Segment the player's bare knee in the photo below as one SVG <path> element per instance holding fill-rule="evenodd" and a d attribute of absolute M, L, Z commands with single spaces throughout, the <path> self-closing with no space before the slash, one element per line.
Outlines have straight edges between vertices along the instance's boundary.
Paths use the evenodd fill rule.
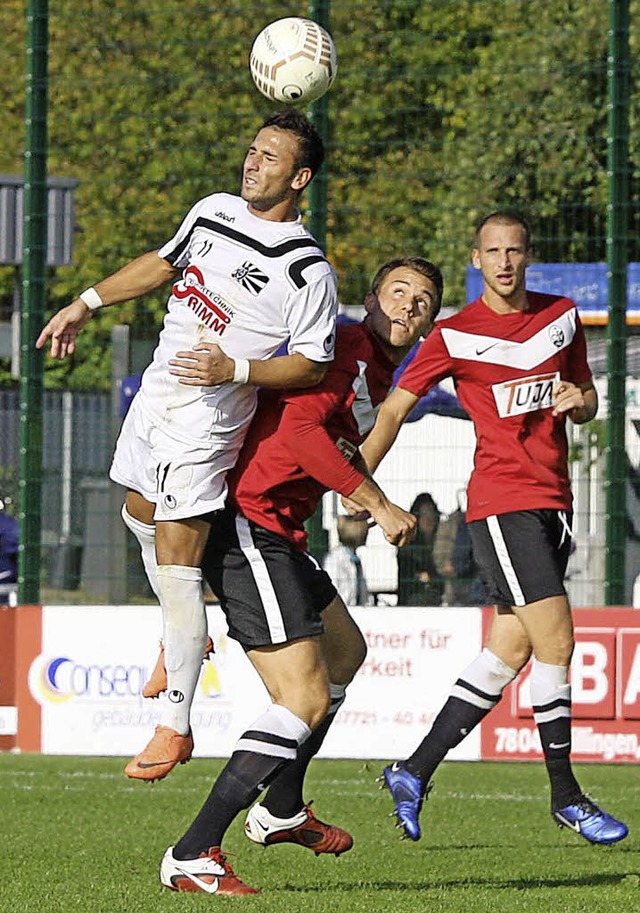
<path fill-rule="evenodd" d="M 328 712 L 330 703 L 328 690 L 325 694 L 307 695 L 307 700 L 300 702 L 299 700 L 283 701 L 283 705 L 289 709 L 294 713 L 313 730 L 319 726 L 325 718 Z"/>
<path fill-rule="evenodd" d="M 508 663 L 513 669 L 519 672 L 528 662 L 532 654 L 531 644 L 527 641 L 513 646 L 511 657 Z"/>
<path fill-rule="evenodd" d="M 574 641 L 572 636 L 557 632 L 555 636 L 547 638 L 544 642 L 535 646 L 534 651 L 534 655 L 538 661 L 553 665 L 569 667 L 574 647 Z"/>
<path fill-rule="evenodd" d="M 558 642 L 555 646 L 555 656 L 552 662 L 556 665 L 569 667 L 573 653 L 574 645 L 574 640 Z"/>
<path fill-rule="evenodd" d="M 328 681 L 325 674 L 310 674 L 301 673 L 293 678 L 279 681 L 277 688 L 269 687 L 270 693 L 275 702 L 284 706 L 306 723 L 312 730 L 320 724 L 327 714 L 330 706 L 330 693 Z"/>
<path fill-rule="evenodd" d="M 311 729 L 315 729 L 324 719 L 329 711 L 330 703 L 330 692 L 328 683 L 324 680 L 321 681 L 316 679 L 313 683 L 309 682 L 309 687 L 305 692 L 307 696 L 307 719 L 305 720 Z"/>

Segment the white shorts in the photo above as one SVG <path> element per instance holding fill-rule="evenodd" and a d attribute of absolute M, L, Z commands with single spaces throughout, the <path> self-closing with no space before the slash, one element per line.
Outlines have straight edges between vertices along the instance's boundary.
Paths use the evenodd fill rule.
<path fill-rule="evenodd" d="M 227 494 L 226 473 L 234 466 L 245 435 L 246 427 L 219 435 L 218 439 L 203 441 L 191 440 L 170 430 L 166 424 L 160 422 L 142 406 L 141 397 L 136 395 L 124 420 L 117 442 L 109 475 L 113 481 L 140 494 L 155 506 L 154 519 L 159 521 L 185 519 L 199 516 L 223 508 Z"/>

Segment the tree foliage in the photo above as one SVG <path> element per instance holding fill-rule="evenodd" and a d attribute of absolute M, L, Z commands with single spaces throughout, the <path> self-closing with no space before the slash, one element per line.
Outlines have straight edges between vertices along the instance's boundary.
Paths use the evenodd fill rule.
<path fill-rule="evenodd" d="M 339 75 L 330 96 L 329 196 L 327 218 L 327 250 L 339 273 L 342 302 L 358 304 L 379 261 L 399 253 L 424 254 L 444 266 L 448 304 L 464 303 L 464 274 L 474 220 L 492 207 L 508 205 L 524 209 L 534 220 L 541 259 L 603 260 L 607 175 L 607 6 L 606 0 L 498 0 L 490 5 L 472 0 L 390 0 L 378 3 L 347 0 L 331 5 L 331 28 L 339 54 Z M 251 84 L 246 58 L 253 38 L 268 20 L 301 13 L 299 4 L 250 1 L 215 6 L 198 0 L 95 3 L 91 0 L 60 0 L 50 9 L 49 174 L 80 179 L 75 196 L 77 224 L 73 265 L 51 273 L 47 301 L 52 312 L 135 255 L 164 243 L 194 200 L 214 190 L 235 191 L 245 147 L 270 107 Z M 129 322 L 137 339 L 153 339 L 161 323 L 166 295 L 162 292 L 100 313 L 86 328 L 73 361 L 47 365 L 47 384 L 80 388 L 109 386 L 109 334 L 116 321 Z M 23 169 L 25 8 L 18 0 L 5 0 L 0 7 L 0 41 L 5 77 L 0 88 L 4 127 L 0 171 L 15 174 Z M 638 95 L 632 70 L 631 205 L 638 193 Z M 14 281 L 13 270 L 0 268 L 0 297 L 9 301 Z M 633 0 L 631 22 L 640 10 L 640 0 Z"/>

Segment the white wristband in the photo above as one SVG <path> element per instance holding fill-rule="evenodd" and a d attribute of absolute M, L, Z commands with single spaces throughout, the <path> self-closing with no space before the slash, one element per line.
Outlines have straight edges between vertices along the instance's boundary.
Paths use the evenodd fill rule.
<path fill-rule="evenodd" d="M 235 359 L 234 368 L 234 372 L 232 382 L 238 384 L 245 384 L 249 382 L 250 368 L 250 363 L 248 359 L 241 358 L 239 359 Z"/>
<path fill-rule="evenodd" d="M 92 311 L 104 306 L 104 302 L 94 287 L 90 287 L 81 293 L 78 297 L 85 303 L 88 308 Z"/>

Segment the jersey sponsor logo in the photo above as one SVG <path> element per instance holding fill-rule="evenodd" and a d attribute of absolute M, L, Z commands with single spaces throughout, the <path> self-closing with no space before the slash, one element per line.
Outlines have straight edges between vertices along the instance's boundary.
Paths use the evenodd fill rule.
<path fill-rule="evenodd" d="M 232 272 L 232 278 L 239 282 L 243 287 L 256 297 L 269 282 L 269 277 L 249 261 L 245 261 L 241 266 Z"/>
<path fill-rule="evenodd" d="M 231 223 L 235 222 L 235 216 L 230 215 L 223 211 L 218 211 L 215 213 L 215 217 L 220 219 L 226 222 Z"/>
<path fill-rule="evenodd" d="M 234 312 L 230 305 L 217 294 L 212 292 L 205 286 L 203 274 L 198 267 L 190 264 L 184 272 L 182 278 L 173 286 L 173 293 L 176 298 L 183 301 L 207 327 L 222 336 L 225 330 L 232 320 Z"/>
<path fill-rule="evenodd" d="M 574 338 L 576 329 L 576 308 L 571 308 L 535 333 L 529 339 L 518 341 L 492 336 L 466 332 L 449 327 L 443 327 L 441 332 L 443 341 L 451 357 L 490 364 L 501 365 L 524 371 L 533 370 L 571 344 Z"/>
<path fill-rule="evenodd" d="M 552 397 L 554 386 L 560 381 L 559 372 L 548 373 L 520 378 L 492 385 L 492 389 L 499 416 L 503 418 L 526 413 L 533 412 L 552 407 Z"/>

